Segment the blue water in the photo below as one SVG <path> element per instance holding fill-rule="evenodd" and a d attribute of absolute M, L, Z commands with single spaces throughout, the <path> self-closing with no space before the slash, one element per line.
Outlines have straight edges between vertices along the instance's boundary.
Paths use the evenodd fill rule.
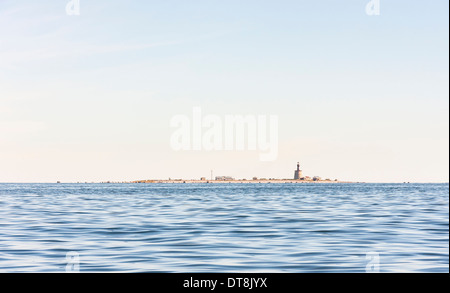
<path fill-rule="evenodd" d="M 79 272 L 365 272 L 376 268 L 368 262 L 378 261 L 379 272 L 449 272 L 449 184 L 0 184 L 0 272 L 65 272 L 67 267 L 66 252 L 78 252 Z M 379 258 L 366 258 L 371 251 L 377 253 Z"/>

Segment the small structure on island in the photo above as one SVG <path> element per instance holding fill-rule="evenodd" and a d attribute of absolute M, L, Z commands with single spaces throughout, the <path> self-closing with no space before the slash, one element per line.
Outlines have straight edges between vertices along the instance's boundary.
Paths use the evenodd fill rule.
<path fill-rule="evenodd" d="M 217 181 L 231 181 L 236 180 L 233 177 L 229 176 L 216 176 L 215 179 Z"/>
<path fill-rule="evenodd" d="M 297 163 L 297 170 L 295 170 L 294 176 L 294 180 L 298 180 L 303 179 L 302 169 L 301 171 L 300 169 L 300 165 L 298 161 Z"/>

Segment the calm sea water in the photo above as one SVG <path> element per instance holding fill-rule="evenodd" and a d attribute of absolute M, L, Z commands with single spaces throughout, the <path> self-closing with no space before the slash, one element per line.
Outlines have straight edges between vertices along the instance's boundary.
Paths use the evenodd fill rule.
<path fill-rule="evenodd" d="M 65 272 L 66 268 L 73 269 L 71 263 L 79 262 L 79 272 L 366 272 L 366 268 L 374 270 L 378 261 L 380 272 L 449 272 L 449 184 L 0 184 L 0 272 Z M 69 252 L 76 252 L 80 258 L 68 261 L 65 256 Z"/>

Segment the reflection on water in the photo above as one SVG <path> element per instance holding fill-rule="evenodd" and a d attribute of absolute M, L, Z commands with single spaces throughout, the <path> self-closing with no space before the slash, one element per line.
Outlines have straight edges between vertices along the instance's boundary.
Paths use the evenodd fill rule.
<path fill-rule="evenodd" d="M 0 272 L 64 272 L 68 263 L 65 255 L 69 252 L 79 253 L 79 268 L 81 272 L 346 272 L 365 272 L 370 260 L 366 259 L 366 253 L 378 252 L 380 272 L 449 272 L 449 184 L 0 184 Z"/>

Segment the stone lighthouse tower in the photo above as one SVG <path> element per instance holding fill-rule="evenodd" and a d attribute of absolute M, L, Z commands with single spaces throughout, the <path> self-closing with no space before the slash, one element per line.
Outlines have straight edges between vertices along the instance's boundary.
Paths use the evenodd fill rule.
<path fill-rule="evenodd" d="M 300 165 L 298 161 L 297 166 L 297 170 L 295 170 L 294 176 L 294 180 L 299 180 L 303 178 L 302 170 L 300 170 Z"/>

